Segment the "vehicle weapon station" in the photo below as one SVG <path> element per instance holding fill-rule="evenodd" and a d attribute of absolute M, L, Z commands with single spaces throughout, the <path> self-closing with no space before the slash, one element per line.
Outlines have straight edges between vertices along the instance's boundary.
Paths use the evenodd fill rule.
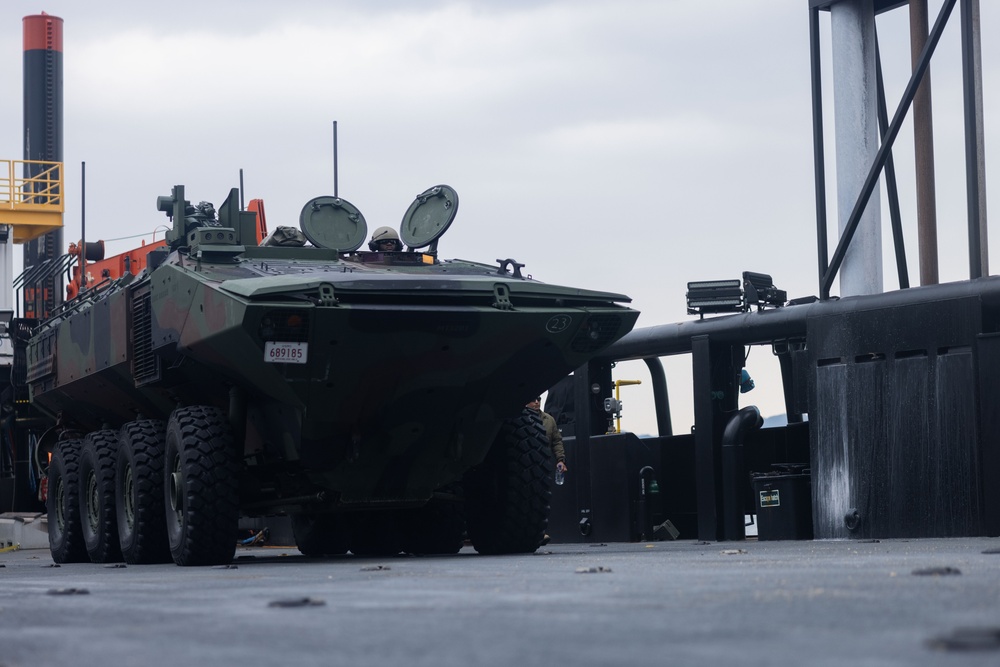
<path fill-rule="evenodd" d="M 398 233 L 407 248 L 391 252 L 361 251 L 368 225 L 359 209 L 340 197 L 319 196 L 306 203 L 299 216 L 300 228 L 278 227 L 258 245 L 259 227 L 253 212 L 241 210 L 235 187 L 218 210 L 205 201 L 192 206 L 179 184 L 156 205 L 173 220 L 166 244 L 148 252 L 144 269 L 84 289 L 53 316 L 29 328 L 21 347 L 31 410 L 46 434 L 38 449 L 41 462 L 52 452 L 47 477 L 50 550 L 56 562 L 175 562 L 182 565 L 227 563 L 234 555 L 239 518 L 289 516 L 295 544 L 306 555 L 336 554 L 455 553 L 467 537 L 480 553 L 528 553 L 540 546 L 547 526 L 553 461 L 540 419 L 524 410 L 525 396 L 536 394 L 585 363 L 631 329 L 638 316 L 624 295 L 545 284 L 519 272 L 522 265 L 508 259 L 493 265 L 437 257 L 438 240 L 456 218 L 459 196 L 447 184 L 421 192 L 407 210 Z"/>

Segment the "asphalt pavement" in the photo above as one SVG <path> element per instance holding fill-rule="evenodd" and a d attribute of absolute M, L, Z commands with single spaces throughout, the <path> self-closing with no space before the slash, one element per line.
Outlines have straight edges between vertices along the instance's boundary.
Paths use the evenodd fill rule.
<path fill-rule="evenodd" d="M 293 549 L 240 548 L 232 566 L 192 568 L 163 565 L 54 564 L 45 549 L 25 549 L 0 553 L 0 667 L 140 665 L 431 665 L 758 665 L 1000 665 L 1000 538 L 919 540 L 704 543 L 690 541 L 594 545 L 547 545 L 531 556 L 479 556 L 469 547 L 455 556 L 364 559 L 348 556 L 309 560 Z"/>

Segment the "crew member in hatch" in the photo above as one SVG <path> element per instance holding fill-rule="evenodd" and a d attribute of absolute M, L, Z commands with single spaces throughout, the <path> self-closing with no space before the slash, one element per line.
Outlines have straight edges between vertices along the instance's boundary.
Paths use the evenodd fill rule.
<path fill-rule="evenodd" d="M 403 250 L 403 245 L 399 238 L 398 234 L 393 228 L 386 226 L 377 228 L 374 232 L 371 239 L 368 244 L 370 250 L 377 252 L 399 252 Z"/>

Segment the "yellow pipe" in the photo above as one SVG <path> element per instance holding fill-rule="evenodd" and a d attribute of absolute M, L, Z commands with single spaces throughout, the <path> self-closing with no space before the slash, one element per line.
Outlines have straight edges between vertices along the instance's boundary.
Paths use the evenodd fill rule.
<path fill-rule="evenodd" d="M 641 380 L 617 380 L 615 383 L 615 399 L 620 403 L 620 386 L 638 385 L 641 384 Z M 616 418 L 616 433 L 621 433 L 621 419 L 620 416 Z"/>

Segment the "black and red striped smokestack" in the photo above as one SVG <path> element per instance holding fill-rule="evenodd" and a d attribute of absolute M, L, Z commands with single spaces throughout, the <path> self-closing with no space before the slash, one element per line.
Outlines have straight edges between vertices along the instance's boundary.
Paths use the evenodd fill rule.
<path fill-rule="evenodd" d="M 23 18 L 24 160 L 63 161 L 63 19 L 43 13 Z M 62 300 L 62 276 L 60 274 L 47 279 L 40 285 L 24 286 L 24 317 L 46 317 Z M 62 254 L 63 243 L 62 230 L 58 229 L 24 244 L 24 268 L 38 266 L 46 260 L 52 260 Z"/>

